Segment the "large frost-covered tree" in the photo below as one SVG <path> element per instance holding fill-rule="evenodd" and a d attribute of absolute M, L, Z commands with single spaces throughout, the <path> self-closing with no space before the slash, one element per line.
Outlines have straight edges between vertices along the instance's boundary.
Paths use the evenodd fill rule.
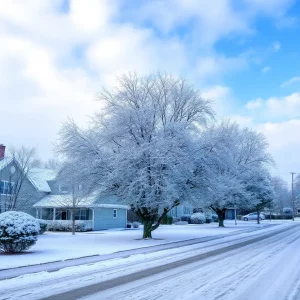
<path fill-rule="evenodd" d="M 205 176 L 202 176 L 200 185 L 201 199 L 198 203 L 199 206 L 205 207 L 209 207 L 215 211 L 219 218 L 219 226 L 224 226 L 225 213 L 228 208 L 237 207 L 251 207 L 257 200 L 249 190 L 250 183 L 258 182 L 263 170 L 265 170 L 265 165 L 273 162 L 266 150 L 267 146 L 265 138 L 260 134 L 246 128 L 242 129 L 236 124 L 229 121 L 224 121 L 214 125 L 203 133 L 201 142 L 206 150 L 206 154 L 202 160 L 202 171 Z"/>
<path fill-rule="evenodd" d="M 89 179 L 90 189 L 103 193 L 115 193 L 122 202 L 130 205 L 143 222 L 144 226 L 143 238 L 152 238 L 151 232 L 159 226 L 164 216 L 182 200 L 191 199 L 195 193 L 192 184 L 196 169 L 195 158 L 199 154 L 200 148 L 195 141 L 198 137 L 200 129 L 214 116 L 209 101 L 203 99 L 198 91 L 182 79 L 163 74 L 156 74 L 145 77 L 139 77 L 135 74 L 128 74 L 118 79 L 117 86 L 110 91 L 104 89 L 99 95 L 99 99 L 103 101 L 105 107 L 102 113 L 93 117 L 91 127 L 87 130 L 81 130 L 72 122 L 67 123 L 62 130 L 61 152 L 79 169 L 82 176 Z"/>

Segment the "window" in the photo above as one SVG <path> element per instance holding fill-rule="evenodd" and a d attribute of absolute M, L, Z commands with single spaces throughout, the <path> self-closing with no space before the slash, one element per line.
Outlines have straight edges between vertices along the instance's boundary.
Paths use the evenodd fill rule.
<path fill-rule="evenodd" d="M 59 185 L 59 192 L 64 193 L 68 193 L 68 187 L 63 185 Z"/>
<path fill-rule="evenodd" d="M 117 209 L 113 209 L 113 218 L 117 218 Z"/>
<path fill-rule="evenodd" d="M 12 182 L 5 181 L 1 181 L 0 184 L 0 194 L 4 195 L 8 195 L 12 194 L 12 190 L 13 184 Z"/>
<path fill-rule="evenodd" d="M 86 220 L 90 219 L 87 217 L 89 217 L 88 214 L 88 209 L 84 208 L 78 208 L 80 209 L 76 209 L 75 212 L 75 220 Z"/>

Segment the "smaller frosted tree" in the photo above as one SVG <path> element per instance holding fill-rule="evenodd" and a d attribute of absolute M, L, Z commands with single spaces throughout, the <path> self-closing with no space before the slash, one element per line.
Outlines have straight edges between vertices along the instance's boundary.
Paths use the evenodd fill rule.
<path fill-rule="evenodd" d="M 4 203 L 2 206 L 2 210 L 9 211 L 27 208 L 31 208 L 32 204 L 32 193 L 28 186 L 26 183 L 31 170 L 34 167 L 36 154 L 36 150 L 33 148 L 28 148 L 24 147 L 16 148 L 12 147 L 9 152 L 9 156 L 13 159 L 9 170 L 9 183 L 10 188 L 7 194 L 2 196 L 2 200 Z M 0 171 L 0 181 L 2 174 Z"/>
<path fill-rule="evenodd" d="M 72 235 L 75 235 L 76 222 L 75 215 L 79 208 L 86 200 L 89 195 L 89 192 L 86 187 L 87 187 L 85 179 L 81 177 L 78 172 L 77 165 L 75 169 L 73 164 L 69 161 L 66 161 L 61 164 L 58 174 L 57 178 L 58 182 L 67 188 L 68 194 L 64 197 L 59 199 L 57 203 L 59 206 L 63 206 L 71 211 L 72 221 Z"/>
<path fill-rule="evenodd" d="M 264 165 L 272 162 L 270 155 L 266 152 L 267 144 L 264 137 L 262 135 L 248 129 L 242 129 L 236 124 L 229 121 L 225 121 L 215 125 L 203 132 L 201 144 L 206 151 L 199 164 L 201 182 L 198 185 L 200 189 L 201 198 L 197 206 L 208 207 L 215 211 L 219 218 L 219 226 L 224 227 L 225 212 L 228 208 L 237 207 L 247 207 L 252 205 L 251 203 L 256 199 L 250 195 L 249 187 L 247 183 L 253 176 L 255 178 Z"/>
<path fill-rule="evenodd" d="M 273 209 L 281 214 L 283 214 L 283 209 L 286 207 L 292 207 L 290 199 L 291 199 L 290 191 L 289 191 L 287 183 L 282 178 L 278 177 L 272 177 L 271 180 L 271 184 L 273 191 L 274 195 L 273 200 Z"/>
<path fill-rule="evenodd" d="M 270 207 L 274 204 L 272 202 L 274 197 L 274 193 L 271 182 L 269 174 L 266 169 L 257 169 L 256 174 L 252 174 L 246 182 L 245 181 L 247 194 L 246 195 L 248 201 L 248 207 L 256 209 L 257 215 L 257 223 L 260 224 L 260 213 L 265 207 Z"/>

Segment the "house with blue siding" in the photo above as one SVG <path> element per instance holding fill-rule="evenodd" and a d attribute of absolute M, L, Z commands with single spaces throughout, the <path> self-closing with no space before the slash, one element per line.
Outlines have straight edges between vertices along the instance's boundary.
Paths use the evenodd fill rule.
<path fill-rule="evenodd" d="M 84 197 L 76 202 L 75 216 L 75 220 L 79 220 L 85 224 L 85 228 L 92 230 L 100 230 L 116 228 L 126 228 L 127 222 L 127 211 L 129 207 L 125 205 L 117 204 L 118 200 L 116 196 L 90 196 L 88 197 Z M 32 206 L 36 209 L 36 216 L 41 219 L 55 221 L 65 221 L 72 220 L 72 214 L 73 210 L 72 208 L 73 202 L 72 195 L 68 194 L 49 194 Z"/>
<path fill-rule="evenodd" d="M 188 203 L 183 203 L 171 209 L 168 215 L 174 218 L 180 218 L 185 215 L 189 215 L 193 214 L 193 209 L 196 208 Z"/>
<path fill-rule="evenodd" d="M 99 230 L 115 228 L 127 228 L 127 214 L 128 206 L 120 204 L 117 197 L 109 195 L 99 197 L 97 196 L 84 197 L 76 202 L 76 210 L 72 209 L 73 202 L 72 196 L 69 192 L 68 188 L 60 183 L 57 179 L 57 175 L 54 170 L 43 168 L 30 168 L 26 174 L 22 173 L 22 167 L 15 158 L 5 156 L 5 146 L 0 143 L 0 213 L 10 210 L 10 204 L 15 195 L 14 195 L 16 188 L 20 181 L 20 177 L 22 177 L 22 185 L 20 189 L 14 210 L 22 211 L 30 214 L 35 217 L 46 220 L 54 220 L 65 221 L 72 220 L 72 213 L 74 210 L 75 219 L 87 223 L 85 227 L 91 230 Z"/>

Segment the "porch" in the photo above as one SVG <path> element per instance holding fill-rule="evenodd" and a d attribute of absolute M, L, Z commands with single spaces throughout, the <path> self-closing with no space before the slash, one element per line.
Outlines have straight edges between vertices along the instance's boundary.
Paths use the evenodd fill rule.
<path fill-rule="evenodd" d="M 59 224 L 66 227 L 73 220 L 72 215 L 74 211 L 75 217 L 75 224 L 84 224 L 84 227 L 90 229 L 88 230 L 93 230 L 94 226 L 94 210 L 90 208 L 77 208 L 73 209 L 69 208 L 55 208 L 57 207 L 49 208 L 44 208 L 40 207 L 36 209 L 36 217 L 50 222 L 48 223 L 52 225 Z"/>

